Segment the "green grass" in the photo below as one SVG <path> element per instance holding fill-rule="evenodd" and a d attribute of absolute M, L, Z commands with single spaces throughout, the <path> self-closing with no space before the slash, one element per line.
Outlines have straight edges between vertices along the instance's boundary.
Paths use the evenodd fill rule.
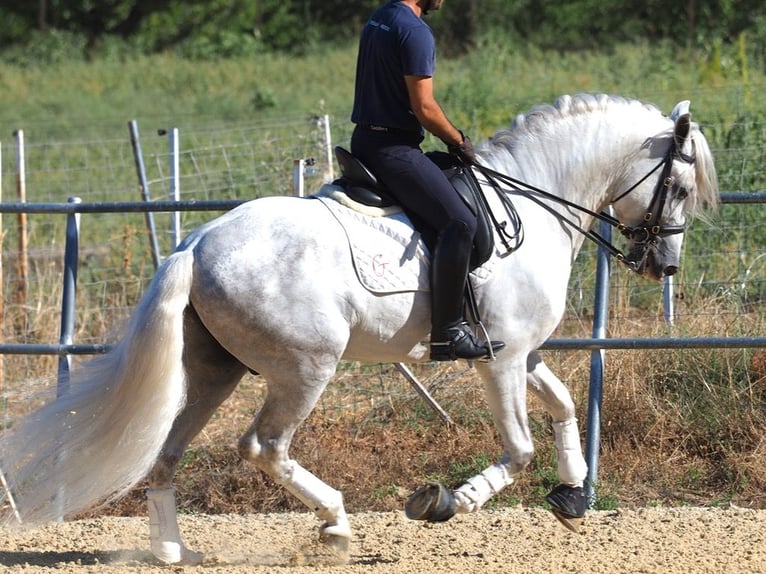
<path fill-rule="evenodd" d="M 25 128 L 42 140 L 67 140 L 123 134 L 123 123 L 132 118 L 166 127 L 173 125 L 185 129 L 227 122 L 240 125 L 291 114 L 331 113 L 339 136 L 348 133 L 347 121 L 352 101 L 356 46 L 321 50 L 306 57 L 260 54 L 246 59 L 191 62 L 168 55 L 141 57 L 126 61 L 73 62 L 58 66 L 30 67 L 3 66 L 0 75 L 4 88 L 0 94 L 0 133 L 9 138 L 12 129 Z M 746 75 L 733 55 L 712 72 L 704 54 L 693 54 L 662 45 L 619 46 L 608 54 L 581 52 L 568 54 L 512 49 L 496 43 L 488 43 L 462 58 L 440 61 L 435 83 L 437 95 L 451 117 L 474 137 L 486 136 L 535 104 L 549 102 L 561 94 L 583 91 L 615 93 L 654 102 L 667 111 L 681 98 L 691 98 L 693 115 L 711 125 L 750 119 L 762 109 L 756 96 L 765 82 L 759 67 L 751 65 Z"/>

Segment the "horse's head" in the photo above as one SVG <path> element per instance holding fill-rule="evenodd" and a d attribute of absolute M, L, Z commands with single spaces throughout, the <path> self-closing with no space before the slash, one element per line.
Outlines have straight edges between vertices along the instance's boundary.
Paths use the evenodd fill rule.
<path fill-rule="evenodd" d="M 691 120 L 688 100 L 676 105 L 670 117 L 673 123 L 669 129 L 648 139 L 642 147 L 641 158 L 629 168 L 623 181 L 634 182 L 626 191 L 620 191 L 612 200 L 613 209 L 622 225 L 619 230 L 628 238 L 626 261 L 637 273 L 647 278 L 659 280 L 668 275 L 673 275 L 678 269 L 683 238 L 688 216 L 700 213 L 703 207 L 716 205 L 717 199 L 717 180 L 709 148 L 703 135 Z"/>

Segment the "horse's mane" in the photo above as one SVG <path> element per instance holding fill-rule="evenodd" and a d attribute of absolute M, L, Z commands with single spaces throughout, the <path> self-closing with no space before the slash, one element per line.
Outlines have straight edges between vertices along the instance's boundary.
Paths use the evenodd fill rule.
<path fill-rule="evenodd" d="M 610 108 L 621 107 L 631 107 L 660 115 L 659 109 L 651 104 L 646 104 L 636 100 L 614 95 L 582 93 L 573 95 L 564 95 L 558 98 L 553 105 L 543 104 L 533 107 L 529 112 L 517 115 L 509 128 L 498 130 L 488 142 L 490 154 L 493 148 L 505 148 L 511 151 L 517 142 L 526 138 L 531 134 L 539 134 L 556 121 L 580 115 L 586 115 L 596 112 L 607 112 Z"/>
<path fill-rule="evenodd" d="M 687 201 L 687 207 L 692 215 L 700 217 L 704 220 L 708 220 L 703 211 L 706 208 L 714 211 L 718 204 L 718 181 L 712 154 L 707 141 L 697 124 L 693 122 L 691 135 L 695 146 L 695 176 L 697 193 L 691 195 Z"/>
<path fill-rule="evenodd" d="M 662 116 L 662 112 L 655 105 L 616 95 L 581 93 L 573 95 L 564 95 L 558 98 L 553 105 L 547 104 L 537 105 L 526 113 L 517 115 L 509 128 L 498 130 L 480 151 L 490 156 L 499 153 L 511 153 L 518 145 L 522 145 L 532 136 L 541 136 L 558 120 L 599 112 L 607 112 L 614 108 L 630 108 L 640 112 Z M 696 193 L 691 194 L 686 204 L 687 209 L 691 215 L 701 216 L 704 208 L 714 208 L 718 201 L 718 185 L 712 155 L 707 142 L 698 125 L 693 121 L 691 134 L 696 152 L 695 173 Z M 657 134 L 670 136 L 672 132 L 671 126 L 666 134 Z"/>

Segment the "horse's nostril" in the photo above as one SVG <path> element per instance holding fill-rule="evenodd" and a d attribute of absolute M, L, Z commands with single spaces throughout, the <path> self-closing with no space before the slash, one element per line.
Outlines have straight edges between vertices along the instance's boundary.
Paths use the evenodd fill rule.
<path fill-rule="evenodd" d="M 678 267 L 673 265 L 665 266 L 664 273 L 667 276 L 671 276 L 678 272 Z"/>

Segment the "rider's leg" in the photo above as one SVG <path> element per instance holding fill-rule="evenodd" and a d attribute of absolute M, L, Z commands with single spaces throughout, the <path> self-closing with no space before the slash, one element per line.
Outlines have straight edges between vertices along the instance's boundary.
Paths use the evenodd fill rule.
<path fill-rule="evenodd" d="M 422 138 L 417 134 L 410 139 L 399 134 L 375 133 L 357 128 L 352 137 L 352 151 L 359 156 L 384 184 L 409 215 L 431 227 L 437 234 L 431 273 L 432 307 L 431 360 L 475 359 L 490 356 L 490 348 L 473 335 L 463 317 L 465 288 L 473 240 L 477 224 L 475 215 L 465 204 L 440 168 L 423 153 L 419 146 Z M 492 341 L 492 349 L 496 351 L 505 347 L 503 342 Z"/>
<path fill-rule="evenodd" d="M 490 354 L 488 346 L 473 335 L 463 316 L 464 300 L 469 263 L 472 247 L 472 236 L 468 227 L 464 222 L 456 220 L 449 223 L 439 234 L 432 259 L 431 278 L 432 304 L 432 324 L 430 354 L 430 360 L 442 361 L 460 359 L 476 359 L 486 357 Z M 505 344 L 492 340 L 493 352 L 502 349 Z"/>

